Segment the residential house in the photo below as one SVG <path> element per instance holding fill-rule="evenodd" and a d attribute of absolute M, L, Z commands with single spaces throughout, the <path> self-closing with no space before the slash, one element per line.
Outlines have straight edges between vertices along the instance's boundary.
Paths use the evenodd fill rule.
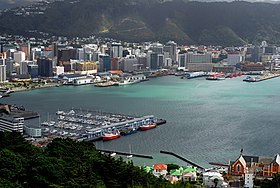
<path fill-rule="evenodd" d="M 153 167 L 153 174 L 158 177 L 162 176 L 165 177 L 167 173 L 167 165 L 163 164 L 154 164 Z"/>

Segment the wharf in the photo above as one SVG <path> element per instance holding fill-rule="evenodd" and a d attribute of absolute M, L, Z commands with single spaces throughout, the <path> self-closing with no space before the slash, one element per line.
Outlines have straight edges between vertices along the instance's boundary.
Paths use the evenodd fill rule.
<path fill-rule="evenodd" d="M 273 74 L 269 73 L 271 74 L 266 74 L 261 76 L 253 77 L 248 76 L 247 78 L 242 81 L 249 82 L 258 82 L 274 78 L 279 77 L 280 75 L 279 73 L 275 74 Z"/>
<path fill-rule="evenodd" d="M 160 153 L 167 154 L 171 155 L 180 159 L 186 162 L 191 165 L 201 169 L 205 169 L 203 167 L 185 158 L 175 153 L 167 151 L 162 151 L 161 149 Z"/>
<path fill-rule="evenodd" d="M 131 155 L 133 155 L 133 157 L 137 157 L 144 158 L 153 159 L 153 157 L 149 155 L 140 154 L 127 152 L 123 152 L 110 150 L 98 149 L 96 150 L 107 153 L 115 153 L 121 155 L 128 155 L 126 156 Z"/>

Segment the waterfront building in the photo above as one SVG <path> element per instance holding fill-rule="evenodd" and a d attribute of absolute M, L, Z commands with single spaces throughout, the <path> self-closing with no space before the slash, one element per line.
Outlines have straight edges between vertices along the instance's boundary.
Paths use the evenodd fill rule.
<path fill-rule="evenodd" d="M 26 61 L 25 57 L 26 59 L 26 54 L 25 53 L 21 51 L 16 51 L 18 52 L 14 52 L 14 56 L 12 57 L 14 57 L 14 61 L 17 63 L 23 62 L 25 59 Z"/>
<path fill-rule="evenodd" d="M 42 129 L 40 128 L 35 128 L 24 126 L 23 129 L 24 133 L 31 137 L 41 137 L 42 135 Z"/>
<path fill-rule="evenodd" d="M 28 74 L 29 74 L 31 78 L 37 78 L 38 76 L 38 65 L 30 64 L 32 65 L 29 65 L 27 66 L 28 70 Z"/>
<path fill-rule="evenodd" d="M 153 52 L 151 53 L 150 54 L 150 60 L 149 64 L 150 64 L 149 68 L 152 70 L 154 70 L 158 69 L 158 64 L 159 66 L 158 62 L 159 63 L 158 53 Z"/>
<path fill-rule="evenodd" d="M 122 59 L 120 65 L 120 69 L 125 72 L 134 72 L 132 71 L 137 70 L 139 69 L 138 65 L 138 61 L 136 57 L 133 55 L 129 56 L 128 56 Z"/>
<path fill-rule="evenodd" d="M 59 75 L 65 74 L 64 73 L 64 66 L 55 66 L 54 69 L 54 74 L 58 76 Z"/>
<path fill-rule="evenodd" d="M 261 63 L 244 63 L 246 64 L 241 64 L 241 70 L 244 71 L 263 71 L 265 70 L 265 66 Z"/>
<path fill-rule="evenodd" d="M 25 118 L 18 118 L 9 116 L 2 113 L 1 115 L 0 113 L 0 131 L 7 131 L 11 132 L 13 131 L 17 131 L 21 133 L 23 133 L 24 119 Z"/>
<path fill-rule="evenodd" d="M 79 86 L 77 85 L 81 85 L 92 84 L 93 83 L 93 79 L 89 77 L 85 78 L 78 78 L 74 80 L 74 85 Z"/>
<path fill-rule="evenodd" d="M 203 71 L 207 72 L 212 71 L 213 64 L 212 63 L 212 57 L 211 53 L 207 53 L 189 52 L 187 53 L 186 54 L 186 67 L 190 72 L 195 71 Z"/>
<path fill-rule="evenodd" d="M 68 75 L 63 75 L 63 78 L 62 79 L 69 83 L 73 83 L 75 81 L 73 80 L 79 79 L 83 79 L 87 77 L 87 75 L 77 74 L 66 74 Z"/>
<path fill-rule="evenodd" d="M 84 74 L 93 74 L 97 73 L 97 67 L 96 63 L 92 62 L 78 62 L 76 65 L 76 69 L 75 73 Z"/>
<path fill-rule="evenodd" d="M 214 64 L 213 68 L 213 72 L 217 72 L 230 73 L 234 73 L 236 71 L 236 67 L 235 66 L 231 66 L 220 64 Z"/>
<path fill-rule="evenodd" d="M 38 75 L 42 77 L 52 77 L 53 75 L 53 64 L 51 59 L 44 58 L 40 58 L 37 60 L 38 68 Z"/>
<path fill-rule="evenodd" d="M 178 67 L 186 67 L 186 53 L 179 53 L 178 56 Z"/>
<path fill-rule="evenodd" d="M 100 54 L 99 57 L 99 66 L 98 71 L 102 72 L 105 71 L 105 72 L 111 70 L 111 65 L 110 56 L 106 54 Z"/>

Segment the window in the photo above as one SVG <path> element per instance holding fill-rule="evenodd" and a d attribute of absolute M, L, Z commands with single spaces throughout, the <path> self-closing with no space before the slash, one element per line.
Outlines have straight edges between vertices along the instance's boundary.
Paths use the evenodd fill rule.
<path fill-rule="evenodd" d="M 241 169 L 239 163 L 236 168 L 238 173 L 239 171 L 240 173 Z"/>

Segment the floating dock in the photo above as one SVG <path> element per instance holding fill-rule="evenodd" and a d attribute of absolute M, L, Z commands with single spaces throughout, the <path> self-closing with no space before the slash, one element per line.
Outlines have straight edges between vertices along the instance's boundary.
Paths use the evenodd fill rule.
<path fill-rule="evenodd" d="M 111 150 L 97 149 L 99 151 L 107 153 L 115 153 L 121 155 L 127 155 L 125 156 L 133 155 L 133 157 L 137 157 L 144 158 L 153 159 L 153 157 L 149 155 L 140 154 L 127 152 L 115 151 Z"/>
<path fill-rule="evenodd" d="M 206 169 L 201 166 L 183 157 L 175 153 L 167 151 L 160 151 L 160 153 L 167 154 L 171 155 L 180 159 L 195 167 L 202 169 Z"/>

